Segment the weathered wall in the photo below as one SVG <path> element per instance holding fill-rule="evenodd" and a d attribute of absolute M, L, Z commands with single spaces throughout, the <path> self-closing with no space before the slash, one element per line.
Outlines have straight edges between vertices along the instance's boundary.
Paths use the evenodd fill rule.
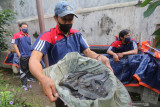
<path fill-rule="evenodd" d="M 75 22 L 73 26 L 73 28 L 81 31 L 81 32 L 87 40 L 89 45 L 90 44 L 99 45 L 111 44 L 114 40 L 114 35 L 117 35 L 120 30 L 125 29 L 130 29 L 132 33 L 133 38 L 135 38 L 140 42 L 146 40 L 151 40 L 152 37 L 150 36 L 153 32 L 155 29 L 155 25 L 160 22 L 160 14 L 158 14 L 159 8 L 157 8 L 155 12 L 149 17 L 144 19 L 143 16 L 143 12 L 147 9 L 145 8 L 141 8 L 135 4 L 138 2 L 132 2 L 115 4 L 111 4 L 112 2 L 115 3 L 119 1 L 105 2 L 112 5 L 106 5 L 98 7 L 92 7 L 93 6 L 95 5 L 96 1 L 97 0 L 93 0 L 95 1 L 89 5 L 81 3 L 80 4 L 78 8 L 82 8 L 84 9 L 80 9 L 76 10 L 76 11 L 78 18 L 75 18 Z M 29 16 L 36 14 L 36 6 L 32 6 L 35 2 L 34 0 L 29 8 L 25 7 L 29 2 L 30 0 L 25 1 L 24 5 L 22 7 L 18 7 L 20 0 L 15 0 L 15 4 L 18 10 L 16 11 L 21 15 L 17 16 L 20 18 L 17 21 L 17 23 L 22 22 L 24 21 L 28 23 L 29 27 L 29 34 L 31 35 L 32 39 L 32 43 L 34 43 L 35 39 L 33 35 L 36 31 L 39 35 L 39 27 L 38 20 L 37 16 L 28 18 L 23 18 L 22 20 L 20 16 L 24 16 L 27 11 L 29 11 L 35 14 L 26 14 Z M 56 24 L 53 18 L 53 14 L 46 14 L 47 9 L 45 8 L 44 9 L 45 17 L 45 22 L 46 30 L 47 32 L 50 28 L 55 27 Z M 9 29 L 15 33 L 19 30 L 17 25 L 15 22 Z M 48 13 L 53 12 L 55 11 L 49 6 L 48 5 Z M 50 1 L 52 4 L 51 0 L 46 0 L 46 2 L 42 5 L 46 6 L 49 2 Z M 10 43 L 11 37 L 8 38 L 8 43 Z M 102 2 L 101 2 L 96 5 L 102 5 Z M 83 8 L 86 7 L 86 6 L 91 7 L 93 8 Z M 76 2 L 71 1 L 73 2 L 73 4 L 77 5 L 76 3 Z M 25 9 L 23 8 L 27 8 L 26 11 L 21 11 Z M 121 3 L 122 1 L 124 2 L 126 0 L 122 0 Z M 10 5 L 10 3 L 7 4 Z M 55 1 L 56 2 L 59 0 Z"/>
<path fill-rule="evenodd" d="M 14 10 L 14 11 L 18 13 L 17 17 L 18 21 L 20 19 L 28 18 L 32 17 L 37 16 L 36 0 L 0 0 L 0 7 L 2 7 L 2 9 L 10 8 Z M 121 3 L 131 1 L 139 1 L 137 0 L 65 0 L 69 2 L 74 6 L 75 10 L 86 8 L 101 6 L 109 4 Z M 42 0 L 43 8 L 44 13 L 47 14 L 54 14 L 54 10 L 53 12 L 56 3 L 60 1 L 66 1 L 64 0 Z"/>
<path fill-rule="evenodd" d="M 160 23 L 160 16 L 159 12 L 160 8 L 157 8 L 155 12 L 149 17 L 144 19 L 143 14 L 143 13 L 146 9 L 147 8 L 142 8 L 138 6 L 137 6 L 135 2 L 130 2 L 132 3 L 125 3 L 114 5 L 107 5 L 99 7 L 88 8 L 84 9 L 80 9 L 76 11 L 78 18 L 75 18 L 75 22 L 74 23 L 73 28 L 81 31 L 81 32 L 87 40 L 90 45 L 92 44 L 97 45 L 107 45 L 111 44 L 114 40 L 114 35 L 118 34 L 120 30 L 125 29 L 130 29 L 132 34 L 132 37 L 136 39 L 139 42 L 146 40 L 151 40 L 152 37 L 150 35 L 154 32 L 155 28 L 155 24 Z M 36 17 L 35 18 L 31 18 L 26 20 L 19 20 L 20 22 L 25 21 L 29 24 L 29 34 L 32 35 L 36 32 L 40 33 L 39 32 L 38 21 Z M 52 16 L 54 15 L 45 15 L 45 22 L 46 30 L 48 30 L 53 27 L 55 27 L 56 24 Z M 33 41 L 34 43 L 34 38 Z"/>
<path fill-rule="evenodd" d="M 15 8 L 14 3 L 16 2 L 13 0 L 0 0 L 0 10 L 3 9 L 10 9 L 14 10 Z"/>
<path fill-rule="evenodd" d="M 130 29 L 133 38 L 137 39 L 138 42 L 141 42 L 145 40 L 151 40 L 152 37 L 150 35 L 154 32 L 156 23 L 160 23 L 160 13 L 159 15 L 160 8 L 157 8 L 155 12 L 149 17 L 144 19 L 143 14 L 143 13 L 146 9 L 147 8 L 142 8 L 135 6 L 128 6 L 130 7 L 125 7 L 115 8 L 104 10 L 91 12 L 87 13 L 83 13 L 79 14 L 79 18 L 75 20 L 76 25 L 74 27 L 82 32 L 86 38 L 89 44 L 94 44 L 98 45 L 111 44 L 114 40 L 114 35 L 117 35 L 121 29 Z"/>

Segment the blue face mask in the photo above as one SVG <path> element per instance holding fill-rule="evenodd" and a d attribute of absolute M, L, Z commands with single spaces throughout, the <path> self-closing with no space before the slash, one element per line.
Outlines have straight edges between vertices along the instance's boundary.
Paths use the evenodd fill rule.
<path fill-rule="evenodd" d="M 124 41 L 126 44 L 130 42 L 131 42 L 131 38 L 129 37 L 125 38 L 125 41 Z"/>
<path fill-rule="evenodd" d="M 22 30 L 24 33 L 28 33 L 28 29 L 27 28 L 23 28 Z"/>

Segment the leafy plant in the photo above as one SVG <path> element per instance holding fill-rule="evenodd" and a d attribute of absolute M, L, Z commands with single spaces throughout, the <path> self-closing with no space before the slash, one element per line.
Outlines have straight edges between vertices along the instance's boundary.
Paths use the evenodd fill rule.
<path fill-rule="evenodd" d="M 30 103 L 26 102 L 26 99 L 21 98 L 24 96 L 24 92 L 28 90 L 29 91 L 31 90 L 28 88 L 24 90 L 23 88 L 19 87 L 10 87 L 9 84 L 4 85 L 3 83 L 0 87 L 0 107 L 20 107 L 24 106 L 26 107 L 30 107 L 34 106 Z M 13 90 L 10 90 L 11 89 Z"/>
<path fill-rule="evenodd" d="M 143 14 L 145 18 L 150 16 L 155 10 L 159 5 L 160 7 L 160 0 L 145 0 L 141 5 L 141 7 L 144 7 L 148 5 L 149 3 L 149 5 L 147 9 L 144 13 L 145 14 Z M 160 28 L 158 29 L 151 35 L 156 36 L 157 39 L 156 48 L 160 48 Z"/>
<path fill-rule="evenodd" d="M 2 78 L 2 74 L 0 74 L 0 85 L 3 81 Z"/>
<path fill-rule="evenodd" d="M 11 105 L 12 105 L 14 101 L 13 100 L 14 95 L 9 91 L 4 91 L 0 92 L 1 99 L 0 97 L 1 100 L 1 104 L 0 105 L 5 107 L 6 106 L 10 104 Z"/>
<path fill-rule="evenodd" d="M 22 88 L 21 83 L 19 79 L 20 78 L 15 78 L 15 75 L 10 74 L 10 69 L 2 68 L 0 68 L 0 107 L 43 107 L 43 103 L 41 98 L 38 97 L 38 98 L 34 95 L 38 95 L 37 94 L 33 92 L 35 91 L 31 84 L 28 85 L 28 88 Z"/>
<path fill-rule="evenodd" d="M 16 13 L 8 9 L 9 10 L 0 10 L 0 51 L 3 51 L 7 49 L 8 48 L 8 44 L 7 46 L 5 36 L 10 36 L 12 33 L 5 28 L 8 27 L 15 18 Z"/>

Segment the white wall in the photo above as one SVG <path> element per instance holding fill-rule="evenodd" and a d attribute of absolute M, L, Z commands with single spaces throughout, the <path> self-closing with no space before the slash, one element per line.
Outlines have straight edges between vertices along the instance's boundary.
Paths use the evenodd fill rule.
<path fill-rule="evenodd" d="M 136 39 L 139 42 L 146 40 L 151 40 L 152 38 L 150 35 L 154 32 L 156 24 L 160 23 L 160 16 L 159 12 L 160 8 L 157 8 L 153 14 L 149 17 L 144 19 L 143 14 L 143 13 L 146 9 L 146 7 L 142 8 L 136 5 L 138 3 L 135 1 L 131 2 L 130 2 L 115 4 L 106 5 L 97 7 L 79 9 L 77 10 L 76 11 L 78 18 L 75 18 L 75 22 L 74 23 L 73 28 L 81 31 L 81 32 L 87 40 L 88 44 L 93 45 L 107 45 L 111 44 L 114 40 L 114 36 L 118 34 L 120 30 L 125 29 L 130 29 L 132 34 L 132 37 Z M 24 19 L 21 19 L 17 20 L 17 23 L 22 22 L 27 22 L 29 26 L 29 34 L 32 38 L 32 42 L 33 44 L 35 40 L 36 39 L 32 37 L 35 32 L 38 32 L 39 35 L 39 27 L 38 20 L 37 16 L 35 17 L 28 18 Z M 45 23 L 46 31 L 47 31 L 56 26 L 56 24 L 53 18 L 53 14 L 49 14 L 49 15 L 45 14 Z M 16 32 L 19 30 L 17 24 L 13 24 L 10 28 L 11 31 Z M 10 43 L 11 38 L 12 37 L 8 38 L 8 42 Z"/>
<path fill-rule="evenodd" d="M 24 19 L 32 17 L 37 16 L 36 0 L 14 0 L 14 7 L 13 10 L 17 12 L 18 13 L 17 17 L 18 21 L 20 19 Z M 139 1 L 137 0 L 65 0 L 69 2 L 74 6 L 75 10 L 86 8 L 101 6 L 109 4 L 113 4 L 126 2 L 131 1 Z M 60 1 L 66 1 L 64 0 L 42 0 L 42 2 L 44 14 L 54 14 L 54 10 L 56 3 L 58 3 Z M 5 0 L 8 1 L 13 1 L 13 0 Z M 23 2 L 24 4 L 21 3 Z"/>
<path fill-rule="evenodd" d="M 97 7 L 90 8 L 80 9 L 76 11 L 78 18 L 75 18 L 75 22 L 74 23 L 73 28 L 79 30 L 84 36 L 87 40 L 90 45 L 107 45 L 111 44 L 114 40 L 114 36 L 119 34 L 118 33 L 123 29 L 130 29 L 133 38 L 137 39 L 138 43 L 139 42 L 146 40 L 151 40 L 152 37 L 150 35 L 154 32 L 156 24 L 160 23 L 160 16 L 159 12 L 160 8 L 157 8 L 153 14 L 149 17 L 144 19 L 143 14 L 143 13 L 146 9 L 147 8 L 142 8 L 136 5 L 138 3 L 136 2 L 130 2 L 128 3 L 124 3 L 108 5 Z M 37 31 L 39 33 L 38 21 L 37 17 L 33 18 L 21 20 L 18 21 L 20 22 L 27 21 L 28 25 L 29 23 L 29 27 L 30 35 L 32 35 Z M 46 31 L 56 26 L 56 24 L 53 18 L 51 17 L 54 15 L 45 15 L 45 21 Z M 33 41 L 34 43 L 34 38 Z"/>

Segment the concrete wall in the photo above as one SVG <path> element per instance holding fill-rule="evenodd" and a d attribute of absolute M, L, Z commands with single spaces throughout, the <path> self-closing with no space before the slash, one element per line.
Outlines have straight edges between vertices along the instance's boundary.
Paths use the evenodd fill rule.
<path fill-rule="evenodd" d="M 101 45 L 108 44 L 108 45 L 112 43 L 114 40 L 114 35 L 117 35 L 121 29 L 130 29 L 133 38 L 137 39 L 138 42 L 141 42 L 145 40 L 151 40 L 152 38 L 150 35 L 154 32 L 156 23 L 157 24 L 160 23 L 160 13 L 159 15 L 160 8 L 157 8 L 155 12 L 149 17 L 144 19 L 143 14 L 143 12 L 147 9 L 145 8 L 141 8 L 137 6 L 133 5 L 131 6 L 121 7 L 99 10 L 101 11 L 95 11 L 83 13 L 79 14 L 79 18 L 75 20 L 76 25 L 74 26 L 75 28 L 80 30 L 83 33 L 89 44 Z"/>
<path fill-rule="evenodd" d="M 0 8 L 4 9 L 9 8 L 10 8 L 16 12 L 18 13 L 17 18 L 18 20 L 23 19 L 31 18 L 32 17 L 37 16 L 36 0 L 0 0 Z M 65 0 L 69 2 L 74 6 L 75 10 L 86 8 L 101 6 L 109 4 L 113 4 L 126 2 L 133 1 L 139 1 L 137 0 Z M 54 14 L 54 8 L 56 3 L 60 1 L 66 1 L 64 0 L 42 0 L 43 8 L 44 13 L 47 14 Z"/>
<path fill-rule="evenodd" d="M 137 39 L 138 43 L 139 42 L 146 40 L 151 40 L 152 38 L 150 35 L 154 32 L 155 28 L 155 24 L 160 23 L 160 16 L 159 12 L 160 8 L 157 8 L 155 12 L 149 17 L 144 19 L 143 14 L 143 13 L 146 9 L 147 8 L 142 8 L 137 5 L 136 6 L 137 2 L 127 2 L 129 3 L 124 3 L 114 4 L 97 7 L 90 8 L 80 9 L 76 11 L 78 18 L 75 18 L 75 22 L 74 23 L 73 28 L 79 30 L 83 34 L 87 41 L 89 45 L 107 45 L 111 44 L 114 40 L 114 35 L 118 35 L 119 31 L 123 29 L 130 29 L 133 38 Z M 33 17 L 35 18 L 30 18 L 17 21 L 20 22 L 26 21 L 29 25 L 29 34 L 32 35 L 37 31 L 39 35 L 38 21 L 37 17 Z M 56 24 L 52 17 L 54 15 L 45 15 L 45 22 L 46 30 L 48 30 L 56 26 Z M 34 38 L 33 41 L 34 43 Z"/>
<path fill-rule="evenodd" d="M 111 1 L 105 2 L 111 5 L 106 5 L 105 5 L 97 7 L 88 8 L 84 8 L 86 6 L 81 4 L 79 5 L 79 9 L 82 5 L 84 9 L 80 9 L 76 10 L 76 11 L 78 18 L 75 18 L 75 21 L 73 27 L 75 29 L 80 30 L 88 42 L 88 44 L 101 45 L 107 45 L 111 44 L 114 40 L 114 35 L 118 34 L 120 30 L 125 29 L 130 29 L 132 34 L 132 37 L 136 39 L 139 42 L 146 40 L 151 40 L 152 37 L 150 35 L 154 32 L 156 24 L 160 23 L 160 14 L 158 14 L 159 8 L 157 8 L 155 12 L 149 17 L 144 19 L 143 16 L 143 12 L 147 9 L 145 8 L 141 8 L 137 5 L 135 4 L 139 3 L 137 1 L 121 3 L 116 4 L 118 1 L 114 0 L 114 4 L 111 4 Z M 29 34 L 32 38 L 32 43 L 34 43 L 35 39 L 33 36 L 36 32 L 39 34 L 39 27 L 38 20 L 37 16 L 28 18 L 21 19 L 19 15 L 20 20 L 19 18 L 16 23 L 23 22 L 27 22 L 29 26 Z M 45 23 L 46 31 L 56 26 L 56 24 L 53 18 L 53 14 L 45 14 Z M 15 23 L 16 24 L 12 24 L 12 26 L 8 28 L 15 33 L 19 31 L 17 24 Z M 27 8 L 26 11 L 30 11 L 34 13 L 36 11 L 35 6 L 32 6 Z M 15 0 L 15 3 L 17 6 L 20 0 Z M 19 6 L 19 10 L 17 10 L 18 13 L 23 12 Z M 24 5 L 29 3 L 30 0 L 25 0 L 25 4 Z M 44 0 L 47 1 L 43 4 L 48 4 L 50 0 Z M 8 43 L 10 43 L 11 37 L 8 38 Z M 94 0 L 93 4 L 97 3 L 95 1 L 97 0 Z M 35 1 L 33 1 L 31 5 L 35 3 Z M 100 1 L 100 3 L 96 5 L 102 5 Z M 26 6 L 22 6 L 23 9 Z M 121 2 L 123 1 L 124 2 L 126 0 L 122 0 Z M 51 9 L 48 5 L 49 10 Z M 34 7 L 33 9 L 30 7 Z M 73 4 L 75 3 L 76 4 L 74 1 Z M 91 5 L 88 6 L 91 7 Z M 59 0 L 55 1 L 56 2 Z M 43 9 L 46 10 L 48 9 Z M 31 16 L 33 15 L 28 15 Z"/>
<path fill-rule="evenodd" d="M 15 0 L 0 0 L 0 10 L 3 9 L 10 9 L 14 10 L 15 9 L 14 2 L 15 4 Z"/>

